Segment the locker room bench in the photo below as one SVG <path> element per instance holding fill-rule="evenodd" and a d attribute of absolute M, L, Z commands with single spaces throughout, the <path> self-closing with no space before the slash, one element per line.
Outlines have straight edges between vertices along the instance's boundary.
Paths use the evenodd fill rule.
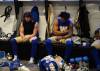
<path fill-rule="evenodd" d="M 19 58 L 23 59 L 27 59 L 30 55 L 31 45 L 31 43 L 27 42 L 23 43 L 18 43 L 18 52 Z M 72 55 L 74 52 L 74 56 L 77 55 L 77 56 L 81 54 L 81 55 L 86 54 L 88 54 L 88 50 L 89 51 L 93 48 L 81 48 L 81 46 L 77 45 L 73 45 L 73 51 Z M 63 51 L 64 51 L 66 47 L 65 44 L 61 43 L 52 43 L 52 44 L 54 48 L 53 50 L 55 54 L 57 54 L 63 56 Z M 40 41 L 39 42 L 39 43 L 37 51 L 37 57 L 41 58 L 47 55 L 47 52 L 45 48 L 45 42 L 43 41 L 44 42 Z M 10 40 L 6 41 L 0 41 L 0 50 L 2 50 L 6 51 L 7 54 L 9 52 L 12 53 L 12 49 L 10 44 Z M 85 51 L 85 52 L 84 53 L 84 51 Z M 79 53 L 78 54 L 78 52 L 79 52 Z"/>
<path fill-rule="evenodd" d="M 82 48 L 82 47 L 78 45 L 74 45 L 72 50 L 73 50 L 72 54 L 70 56 L 71 58 L 74 57 L 84 56 L 88 56 L 90 60 L 89 60 L 91 64 L 92 66 L 90 67 L 94 66 L 92 64 L 94 64 L 93 57 L 92 59 L 91 52 L 92 48 Z M 18 46 L 18 54 L 20 59 L 23 60 L 29 60 L 30 55 L 31 45 L 29 42 L 24 42 L 26 43 L 19 43 Z M 45 48 L 45 43 L 43 42 L 39 42 L 38 48 L 37 51 L 36 59 L 38 60 L 42 58 L 47 55 L 47 52 Z M 61 43 L 52 43 L 52 44 L 54 48 L 53 50 L 55 54 L 57 54 L 63 57 L 63 52 L 66 47 L 65 44 Z M 12 53 L 11 44 L 10 46 L 10 41 L 0 41 L 0 50 L 2 51 L 6 51 L 7 54 L 8 52 Z"/>
<path fill-rule="evenodd" d="M 24 59 L 28 59 L 30 57 L 31 43 L 27 42 L 23 43 L 19 43 L 18 46 L 18 50 L 19 58 Z M 82 55 L 80 56 L 89 55 L 89 51 L 90 52 L 92 48 L 87 48 L 89 47 L 85 48 L 84 48 L 80 45 L 81 46 L 77 45 L 73 45 L 73 49 L 72 47 L 73 53 L 72 51 L 71 57 L 79 56 Z M 52 43 L 54 54 L 54 55 L 57 54 L 63 57 L 63 53 L 66 47 L 65 44 L 61 43 Z M 38 46 L 37 53 L 37 54 L 36 58 L 39 59 L 47 55 L 47 52 L 45 46 L 45 42 L 44 41 L 42 42 L 40 41 Z"/>
<path fill-rule="evenodd" d="M 92 55 L 91 57 L 91 52 L 92 48 L 82 48 L 80 44 L 80 46 L 78 45 L 74 45 L 72 51 L 73 51 L 71 55 L 70 54 L 70 58 L 73 58 L 83 56 L 88 56 L 89 58 L 90 68 L 93 68 L 94 66 L 94 61 Z M 19 48 L 17 49 L 19 50 L 18 53 L 20 59 L 23 60 L 29 60 L 30 56 L 31 44 L 28 42 L 24 43 L 22 43 L 18 44 Z M 38 48 L 37 51 L 36 59 L 38 60 L 42 58 L 47 55 L 47 52 L 45 48 L 45 43 L 43 42 L 39 42 Z M 55 54 L 57 54 L 63 57 L 64 56 L 63 53 L 65 48 L 66 48 L 65 44 L 61 43 L 52 43 L 52 44 L 54 48 L 53 50 Z"/>

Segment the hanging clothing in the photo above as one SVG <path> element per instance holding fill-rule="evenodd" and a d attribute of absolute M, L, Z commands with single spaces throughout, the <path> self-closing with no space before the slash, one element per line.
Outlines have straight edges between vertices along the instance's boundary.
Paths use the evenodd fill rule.
<path fill-rule="evenodd" d="M 12 7 L 11 6 L 7 6 L 5 9 L 3 16 L 2 14 L 1 17 L 5 16 L 4 22 L 9 18 L 12 10 Z"/>
<path fill-rule="evenodd" d="M 34 22 L 39 22 L 39 14 L 38 7 L 36 6 L 34 6 L 31 11 L 31 12 Z"/>
<path fill-rule="evenodd" d="M 79 9 L 79 16 L 78 20 L 81 28 L 80 27 L 81 33 L 80 32 L 81 36 L 82 37 L 86 37 L 86 38 L 90 37 L 90 32 L 89 34 L 90 30 L 89 22 L 88 15 L 89 13 L 87 9 L 86 10 L 86 5 L 82 2 L 80 2 Z"/>

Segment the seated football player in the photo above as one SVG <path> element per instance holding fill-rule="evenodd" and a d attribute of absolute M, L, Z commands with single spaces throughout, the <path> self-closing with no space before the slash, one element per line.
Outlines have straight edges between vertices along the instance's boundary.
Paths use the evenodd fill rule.
<path fill-rule="evenodd" d="M 100 28 L 98 28 L 95 32 L 94 41 L 91 46 L 93 46 L 98 49 L 100 49 Z"/>
<path fill-rule="evenodd" d="M 91 47 L 93 47 L 92 51 L 92 55 L 95 61 L 96 68 L 100 70 L 100 59 L 98 50 L 100 49 L 100 28 L 98 28 L 95 32 L 94 41 L 91 45 Z"/>
<path fill-rule="evenodd" d="M 14 59 L 12 60 L 16 60 L 18 58 L 17 49 L 18 48 L 17 43 L 19 43 L 29 41 L 32 45 L 31 52 L 31 56 L 29 62 L 30 63 L 34 63 L 34 58 L 36 54 L 38 43 L 38 26 L 39 26 L 37 22 L 34 22 L 34 18 L 33 20 L 32 16 L 30 12 L 25 12 L 23 16 L 23 19 L 20 25 L 19 30 L 19 36 L 18 36 L 15 38 L 11 39 L 11 43 L 14 56 Z"/>
<path fill-rule="evenodd" d="M 71 39 L 72 33 L 72 22 L 70 18 L 70 14 L 66 12 L 61 12 L 58 17 L 54 20 L 53 27 L 52 37 L 48 38 L 45 42 L 46 49 L 48 53 L 48 55 L 53 55 L 54 54 L 53 51 L 52 42 L 61 42 L 66 44 L 66 48 L 64 52 L 64 56 L 66 61 L 71 53 L 73 44 Z"/>

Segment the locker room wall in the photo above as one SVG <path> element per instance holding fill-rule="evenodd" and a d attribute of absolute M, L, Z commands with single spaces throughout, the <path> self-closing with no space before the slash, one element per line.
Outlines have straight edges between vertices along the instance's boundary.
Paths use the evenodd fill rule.
<path fill-rule="evenodd" d="M 89 15 L 90 28 L 90 34 L 92 38 L 94 35 L 95 30 L 98 28 L 100 28 L 100 5 L 98 4 L 88 4 L 87 7 L 88 11 L 90 12 Z"/>
<path fill-rule="evenodd" d="M 89 3 L 88 5 L 87 3 L 87 8 L 89 12 L 89 17 L 90 31 L 90 36 L 93 37 L 94 35 L 95 30 L 98 28 L 100 28 L 100 9 L 98 8 L 100 8 L 99 4 L 95 4 Z M 77 13 L 78 8 L 78 4 L 72 4 L 74 3 L 70 4 L 63 4 L 65 3 L 61 4 L 63 5 L 59 4 L 54 3 L 53 7 L 54 7 L 56 17 L 61 11 L 65 11 L 65 5 L 67 7 L 66 12 L 69 12 L 71 15 L 72 20 L 74 21 L 75 18 Z"/>
<path fill-rule="evenodd" d="M 95 2 L 94 4 L 91 3 L 87 4 L 87 8 L 90 13 L 89 12 L 89 17 L 90 29 L 90 33 L 91 37 L 93 37 L 94 31 L 98 28 L 100 27 L 100 23 L 98 22 L 100 22 L 99 18 L 100 20 L 100 15 L 99 4 Z M 57 16 L 61 11 L 65 11 L 65 5 L 66 7 L 66 12 L 69 12 L 71 15 L 72 20 L 74 20 L 75 17 L 77 13 L 78 8 L 78 4 L 76 3 L 77 4 L 73 3 L 68 4 L 67 2 L 60 2 L 62 3 L 58 2 L 52 2 L 52 3 L 54 10 L 54 15 Z M 36 5 L 39 7 L 39 11 L 40 15 L 43 15 L 44 7 L 44 2 L 38 3 L 40 2 L 36 3 L 32 3 L 28 2 L 30 3 L 24 3 L 24 5 L 25 5 L 23 9 L 25 13 L 25 11 L 30 11 L 33 6 Z"/>
<path fill-rule="evenodd" d="M 23 12 L 31 11 L 32 7 L 34 7 L 36 5 L 37 6 L 39 10 L 39 14 L 41 15 L 44 14 L 45 3 L 41 1 L 42 2 L 38 1 L 40 2 L 34 2 L 36 1 L 32 2 L 23 2 Z"/>
<path fill-rule="evenodd" d="M 14 3 L 12 2 L 7 2 L 3 3 L 5 2 L 0 2 L 0 16 L 4 14 L 5 8 L 5 7 L 9 5 L 12 6 L 12 9 L 10 17 L 5 21 L 7 22 L 4 22 L 4 18 L 6 17 L 0 17 L 0 27 L 2 28 L 3 32 L 7 33 L 5 34 L 9 33 L 13 33 L 14 29 L 15 31 L 16 23 L 15 12 L 14 7 Z"/>
<path fill-rule="evenodd" d="M 23 13 L 29 11 L 31 11 L 32 7 L 34 7 L 36 5 L 38 8 L 40 17 L 39 28 L 39 36 L 41 40 L 45 40 L 45 35 L 47 23 L 46 24 L 45 13 L 44 15 L 45 11 L 45 3 L 43 2 L 24 2 L 23 5 Z"/>
<path fill-rule="evenodd" d="M 99 24 L 100 20 L 100 15 L 99 4 L 87 4 L 87 9 L 88 9 L 90 13 L 89 15 L 90 29 L 90 33 L 92 37 L 94 32 L 98 27 L 99 29 L 100 26 L 100 22 Z M 61 3 L 53 2 L 54 11 L 54 15 L 57 16 L 61 11 L 65 11 L 65 5 L 67 7 L 66 11 L 69 12 L 70 12 L 72 20 L 74 20 L 76 13 L 78 9 L 78 4 L 71 4 Z M 39 13 L 40 15 L 44 15 L 44 10 L 45 12 L 44 8 L 44 4 L 45 6 L 44 2 L 24 2 L 23 12 L 30 11 L 33 6 L 36 5 L 37 5 L 39 9 Z M 3 5 L 4 4 L 0 3 L 0 15 L 5 11 L 3 10 L 7 4 Z M 14 15 L 14 8 L 13 8 L 12 15 Z M 15 6 L 11 6 L 13 7 Z M 6 31 L 8 31 L 7 29 Z"/>

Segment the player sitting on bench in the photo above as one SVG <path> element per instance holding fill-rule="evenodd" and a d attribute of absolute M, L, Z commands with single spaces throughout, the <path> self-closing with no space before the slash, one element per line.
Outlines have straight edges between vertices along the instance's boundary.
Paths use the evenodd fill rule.
<path fill-rule="evenodd" d="M 45 45 L 48 53 L 48 55 L 53 55 L 53 51 L 52 42 L 61 42 L 65 43 L 67 48 L 66 48 L 64 52 L 65 60 L 67 60 L 68 59 L 70 54 L 71 54 L 72 48 L 73 45 L 71 44 L 73 44 L 71 39 L 72 33 L 72 22 L 70 18 L 70 14 L 66 12 L 61 12 L 59 16 L 54 20 L 53 29 L 53 33 L 52 34 L 53 36 L 49 38 L 45 41 Z"/>
<path fill-rule="evenodd" d="M 36 54 L 38 42 L 37 37 L 38 39 L 38 23 L 34 22 L 34 18 L 33 20 L 32 16 L 30 12 L 25 12 L 27 13 L 24 13 L 23 19 L 20 26 L 19 31 L 19 36 L 15 38 L 11 39 L 12 48 L 14 56 L 14 59 L 12 60 L 16 60 L 18 58 L 17 51 L 17 43 L 24 42 L 28 41 L 32 44 L 31 55 L 29 63 L 34 63 L 34 58 Z"/>
<path fill-rule="evenodd" d="M 95 61 L 96 68 L 99 70 L 100 70 L 100 59 L 98 49 L 100 49 L 100 28 L 99 28 L 95 31 L 94 40 L 94 41 L 91 45 L 91 47 L 93 47 L 92 51 L 92 55 Z"/>

